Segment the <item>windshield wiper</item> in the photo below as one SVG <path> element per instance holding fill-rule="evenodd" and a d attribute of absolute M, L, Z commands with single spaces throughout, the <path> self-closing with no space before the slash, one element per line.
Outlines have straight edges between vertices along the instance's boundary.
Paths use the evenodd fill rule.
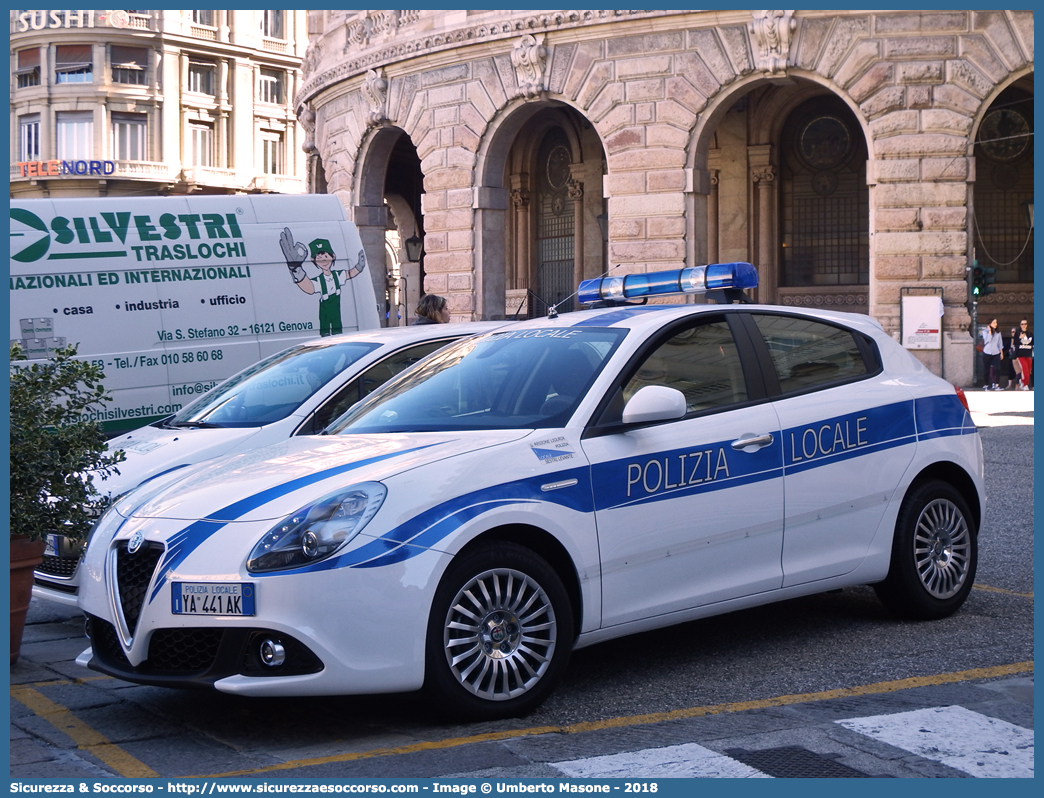
<path fill-rule="evenodd" d="M 173 428 L 195 428 L 214 429 L 223 428 L 223 425 L 202 421 L 185 421 L 172 423 L 166 426 Z"/>

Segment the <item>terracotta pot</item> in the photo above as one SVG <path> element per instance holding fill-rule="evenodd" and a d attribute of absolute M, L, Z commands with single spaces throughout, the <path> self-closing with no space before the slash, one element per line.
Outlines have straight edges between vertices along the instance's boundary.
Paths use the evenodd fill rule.
<path fill-rule="evenodd" d="M 11 539 L 10 558 L 11 572 L 10 576 L 11 600 L 10 608 L 11 652 L 11 665 L 17 661 L 27 612 L 31 597 L 35 568 L 41 563 L 45 546 L 45 540 L 32 541 L 23 537 Z"/>

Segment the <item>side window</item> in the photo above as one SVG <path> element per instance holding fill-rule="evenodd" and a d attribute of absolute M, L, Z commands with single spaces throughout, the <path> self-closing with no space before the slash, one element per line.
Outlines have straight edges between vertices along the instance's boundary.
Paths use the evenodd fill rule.
<path fill-rule="evenodd" d="M 300 428 L 297 434 L 317 434 L 356 403 L 380 386 L 429 354 L 446 345 L 448 340 L 436 340 L 423 343 L 397 352 L 372 366 L 329 398 L 324 405 L 317 409 L 310 420 Z"/>
<path fill-rule="evenodd" d="M 793 393 L 863 377 L 869 373 L 853 332 L 818 321 L 796 317 L 755 314 L 753 317 L 769 349 L 778 377 L 782 394 Z"/>
<path fill-rule="evenodd" d="M 681 330 L 656 348 L 641 365 L 623 389 L 624 403 L 641 388 L 647 385 L 667 386 L 681 391 L 686 398 L 687 412 L 691 413 L 720 408 L 746 401 L 748 397 L 739 354 L 727 321 L 722 320 L 701 324 Z"/>

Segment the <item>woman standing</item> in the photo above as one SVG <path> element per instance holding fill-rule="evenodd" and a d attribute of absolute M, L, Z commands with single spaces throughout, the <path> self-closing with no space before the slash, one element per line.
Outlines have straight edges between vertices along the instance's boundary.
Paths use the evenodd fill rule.
<path fill-rule="evenodd" d="M 424 295 L 418 304 L 415 311 L 417 317 L 411 326 L 416 325 L 446 323 L 450 322 L 450 313 L 446 299 L 439 295 Z"/>
<path fill-rule="evenodd" d="M 1001 390 L 998 381 L 1000 363 L 1003 359 L 1003 338 L 999 330 L 998 320 L 994 317 L 981 334 L 983 344 L 983 357 L 985 370 L 986 384 L 983 390 L 992 391 Z"/>
<path fill-rule="evenodd" d="M 1021 369 L 1019 390 L 1029 391 L 1033 364 L 1033 337 L 1032 332 L 1028 326 L 1028 320 L 1024 317 L 1020 322 L 1019 328 L 1015 335 L 1015 339 L 1012 343 L 1013 355 L 1017 358 Z"/>

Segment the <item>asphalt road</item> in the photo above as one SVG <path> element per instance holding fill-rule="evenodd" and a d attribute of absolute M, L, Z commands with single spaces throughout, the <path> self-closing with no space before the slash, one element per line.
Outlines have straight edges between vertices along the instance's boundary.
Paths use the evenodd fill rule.
<path fill-rule="evenodd" d="M 870 716 L 957 707 L 1033 735 L 1033 715 L 1033 394 L 969 394 L 985 451 L 987 510 L 981 534 L 977 585 L 963 609 L 950 619 L 926 623 L 899 621 L 887 614 L 870 588 L 849 589 L 699 621 L 575 651 L 564 683 L 541 708 L 526 718 L 483 724 L 446 724 L 417 695 L 266 700 L 129 685 L 80 668 L 71 661 L 86 645 L 78 617 L 33 600 L 20 660 L 11 670 L 11 777 L 90 778 L 133 776 L 253 778 L 469 777 L 562 778 L 566 761 L 588 762 L 590 757 L 648 756 L 648 749 L 677 752 L 679 775 L 693 775 L 694 751 L 735 752 L 797 748 L 812 756 L 808 770 L 791 775 L 827 776 L 830 767 L 843 766 L 860 775 L 912 777 L 984 775 L 866 739 L 837 723 Z M 965 730 L 949 721 L 950 733 L 974 742 L 984 721 L 978 720 Z M 627 759 L 620 776 L 640 767 Z"/>

